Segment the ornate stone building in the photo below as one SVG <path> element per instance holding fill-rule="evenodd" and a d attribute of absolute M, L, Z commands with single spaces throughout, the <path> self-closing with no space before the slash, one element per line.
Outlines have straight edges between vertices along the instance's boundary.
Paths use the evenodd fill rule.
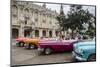
<path fill-rule="evenodd" d="M 46 3 L 45 3 L 41 6 L 31 2 L 23 1 L 25 2 L 21 1 L 12 1 L 11 4 L 11 22 L 12 28 L 11 26 L 12 30 L 12 38 L 21 37 L 31 36 L 32 37 L 43 37 L 41 36 L 48 37 L 56 37 L 58 34 L 58 30 L 59 26 L 57 21 L 56 18 L 56 16 L 59 14 L 55 11 L 53 11 L 47 8 L 46 7 Z"/>

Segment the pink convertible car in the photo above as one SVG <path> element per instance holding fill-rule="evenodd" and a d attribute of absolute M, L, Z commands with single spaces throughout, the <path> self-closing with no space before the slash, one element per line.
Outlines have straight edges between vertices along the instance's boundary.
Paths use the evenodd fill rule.
<path fill-rule="evenodd" d="M 79 41 L 77 40 L 53 40 L 49 41 L 50 40 L 46 41 L 40 41 L 39 43 L 38 50 L 39 54 L 46 54 L 47 55 L 52 53 L 53 52 L 63 52 L 72 51 L 73 49 L 73 44 Z"/>

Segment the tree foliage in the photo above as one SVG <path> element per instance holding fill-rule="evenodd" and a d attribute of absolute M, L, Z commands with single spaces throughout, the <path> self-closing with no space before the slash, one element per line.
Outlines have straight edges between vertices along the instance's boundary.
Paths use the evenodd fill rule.
<path fill-rule="evenodd" d="M 70 6 L 70 10 L 67 14 L 67 16 L 62 15 L 64 16 L 61 15 L 57 16 L 57 19 L 61 28 L 61 30 L 67 30 L 69 28 L 73 29 L 71 30 L 76 30 L 77 27 L 79 31 L 77 32 L 79 32 L 84 29 L 83 25 L 81 24 L 85 23 L 89 24 L 89 27 L 87 28 L 89 28 L 87 32 L 88 35 L 93 34 L 94 36 L 95 32 L 94 34 L 95 30 L 95 28 L 93 28 L 92 23 L 95 23 L 95 21 L 92 21 L 91 23 L 92 18 L 93 19 L 95 20 L 95 16 L 94 18 L 93 14 L 91 14 L 88 10 L 84 10 L 81 5 L 72 5 Z M 94 31 L 93 32 L 93 30 L 94 30 Z"/>

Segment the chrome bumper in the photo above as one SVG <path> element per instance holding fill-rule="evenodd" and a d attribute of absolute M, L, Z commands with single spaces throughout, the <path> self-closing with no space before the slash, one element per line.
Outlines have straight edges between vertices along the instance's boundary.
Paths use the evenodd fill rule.
<path fill-rule="evenodd" d="M 29 44 L 25 44 L 27 43 L 24 44 L 25 48 L 28 48 Z"/>
<path fill-rule="evenodd" d="M 38 47 L 37 51 L 38 49 L 38 55 L 42 55 L 44 51 L 44 50 L 45 49 L 41 48 Z"/>
<path fill-rule="evenodd" d="M 38 48 L 38 52 L 39 51 L 43 52 L 45 50 L 42 48 Z"/>
<path fill-rule="evenodd" d="M 27 46 L 29 45 L 25 43 L 25 46 Z"/>
<path fill-rule="evenodd" d="M 74 58 L 79 61 L 86 61 L 88 60 L 79 56 L 73 51 L 72 53 Z"/>

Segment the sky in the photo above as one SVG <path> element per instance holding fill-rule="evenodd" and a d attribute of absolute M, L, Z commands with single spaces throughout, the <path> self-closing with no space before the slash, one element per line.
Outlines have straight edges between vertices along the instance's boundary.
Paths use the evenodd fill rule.
<path fill-rule="evenodd" d="M 46 8 L 50 9 L 54 11 L 56 10 L 59 14 L 60 11 L 60 6 L 62 5 L 56 4 L 46 4 Z M 93 6 L 83 6 L 84 11 L 85 10 L 88 9 L 90 13 L 92 13 L 95 17 L 95 7 Z M 70 5 L 63 5 L 63 10 L 66 15 L 70 9 Z M 41 5 L 42 7 L 43 3 L 35 3 L 33 4 Z"/>

